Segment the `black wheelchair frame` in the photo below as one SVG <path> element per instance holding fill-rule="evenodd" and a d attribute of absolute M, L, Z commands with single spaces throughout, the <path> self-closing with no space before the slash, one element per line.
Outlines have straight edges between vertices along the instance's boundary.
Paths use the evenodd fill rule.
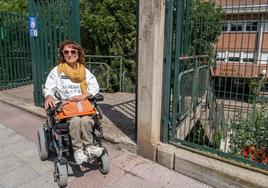
<path fill-rule="evenodd" d="M 54 110 L 50 108 L 47 111 L 47 119 L 46 124 L 39 128 L 37 133 L 38 135 L 38 146 L 39 156 L 41 160 L 47 160 L 52 152 L 57 154 L 56 160 L 54 162 L 54 180 L 58 182 L 59 187 L 65 187 L 67 184 L 68 175 L 68 171 L 67 164 L 73 165 L 77 165 L 74 161 L 66 160 L 73 154 L 71 140 L 69 133 L 69 122 L 65 121 L 60 121 L 56 120 L 55 115 L 56 111 L 59 107 L 59 103 Z M 110 163 L 108 158 L 108 154 L 106 148 L 102 146 L 103 133 L 103 129 L 101 125 L 100 120 L 103 118 L 102 111 L 96 102 L 103 101 L 103 95 L 98 94 L 93 97 L 89 99 L 97 110 L 96 114 L 92 116 L 94 122 L 91 133 L 93 137 L 93 144 L 104 148 L 102 155 L 99 157 L 93 157 L 89 162 L 96 161 L 99 169 L 102 174 L 108 174 L 110 167 Z"/>

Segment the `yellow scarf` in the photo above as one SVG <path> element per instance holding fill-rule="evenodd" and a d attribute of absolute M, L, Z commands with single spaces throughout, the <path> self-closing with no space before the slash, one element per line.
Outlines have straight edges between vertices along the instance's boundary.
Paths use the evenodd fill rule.
<path fill-rule="evenodd" d="M 77 63 L 77 65 L 76 69 L 74 69 L 66 63 L 60 63 L 58 66 L 58 72 L 59 74 L 63 72 L 72 82 L 76 83 L 80 83 L 81 90 L 83 94 L 86 94 L 87 92 L 86 73 L 86 71 L 84 65 Z"/>

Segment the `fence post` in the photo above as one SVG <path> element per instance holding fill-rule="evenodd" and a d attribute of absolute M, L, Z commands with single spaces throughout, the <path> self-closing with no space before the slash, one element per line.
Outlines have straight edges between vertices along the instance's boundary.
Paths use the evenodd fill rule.
<path fill-rule="evenodd" d="M 178 90 L 177 88 L 179 83 L 178 82 L 178 75 L 180 74 L 181 70 L 181 60 L 178 58 L 181 56 L 182 46 L 182 33 L 183 27 L 184 3 L 185 0 L 177 0 L 176 15 L 176 26 L 175 28 L 176 34 L 174 42 L 175 42 L 174 59 L 174 67 L 173 86 L 173 99 L 172 104 L 173 102 L 172 109 L 172 116 L 171 120 L 172 134 L 171 134 L 173 138 L 176 137 L 176 126 L 178 107 Z"/>
<path fill-rule="evenodd" d="M 38 94 L 38 91 L 40 91 L 40 84 L 38 78 L 38 74 L 37 76 L 38 71 L 37 68 L 38 70 L 37 62 L 38 64 L 37 49 L 37 44 L 36 42 L 37 38 L 35 37 L 30 37 L 31 54 L 32 58 L 31 57 L 32 67 L 32 74 L 34 86 L 34 93 L 33 91 L 34 99 L 34 103 L 37 107 L 41 103 L 40 98 Z M 28 4 L 29 16 L 36 16 L 36 12 L 35 7 L 33 0 L 28 0 Z"/>
<path fill-rule="evenodd" d="M 80 44 L 81 41 L 80 36 L 80 9 L 79 7 L 80 3 L 76 0 L 72 0 L 72 12 L 71 10 L 72 15 L 71 15 L 73 26 L 73 38 L 76 42 Z"/>
<path fill-rule="evenodd" d="M 148 1 L 139 0 L 139 35 L 138 58 L 138 76 L 137 101 L 138 105 L 137 110 L 137 130 L 138 132 L 137 137 L 138 153 L 151 160 L 155 160 L 157 143 L 160 141 L 162 98 L 162 80 L 164 42 L 164 32 L 165 10 L 165 0 L 156 1 L 154 0 L 146 0 Z"/>
<path fill-rule="evenodd" d="M 119 86 L 120 88 L 119 89 L 121 93 L 122 91 L 122 65 L 123 61 L 122 63 L 122 57 L 120 57 L 120 78 L 119 82 L 120 82 Z"/>

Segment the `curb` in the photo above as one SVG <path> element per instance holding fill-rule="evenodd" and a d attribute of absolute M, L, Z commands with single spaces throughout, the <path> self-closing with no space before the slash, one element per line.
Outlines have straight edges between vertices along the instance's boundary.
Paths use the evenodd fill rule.
<path fill-rule="evenodd" d="M 169 144 L 164 144 L 162 143 L 158 145 L 157 152 L 157 162 L 162 165 L 188 176 L 210 185 L 214 187 L 234 187 L 257 188 L 267 188 L 268 182 L 268 173 L 258 171 L 254 171 L 251 169 L 243 167 L 243 165 L 233 165 L 231 160 L 229 163 L 226 159 L 226 161 L 220 160 L 212 156 L 204 155 L 201 154 L 200 151 L 194 151 L 194 149 L 188 150 L 183 147 L 176 147 Z"/>

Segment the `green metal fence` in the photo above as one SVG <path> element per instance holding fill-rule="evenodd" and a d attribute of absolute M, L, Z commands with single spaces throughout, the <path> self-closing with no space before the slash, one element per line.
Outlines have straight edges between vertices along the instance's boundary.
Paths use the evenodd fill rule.
<path fill-rule="evenodd" d="M 2 12 L 0 15 L 0 89 L 6 89 L 23 85 L 30 83 L 32 79 L 31 61 L 30 52 L 28 32 L 28 24 L 26 16 L 7 12 Z"/>
<path fill-rule="evenodd" d="M 237 0 L 233 1 L 217 0 L 210 1 L 196 0 L 168 0 L 167 9 L 164 85 L 163 97 L 164 95 L 163 128 L 164 132 L 163 141 L 177 145 L 182 144 L 232 159 L 268 170 L 268 136 L 267 90 L 268 42 L 268 6 L 266 1 L 249 1 Z"/>
<path fill-rule="evenodd" d="M 34 0 L 28 0 L 28 4 L 29 16 L 36 18 L 37 26 L 37 35 L 30 37 L 30 40 L 33 66 L 32 67 L 33 72 L 34 88 L 34 93 L 35 105 L 42 106 L 43 101 L 42 88 L 45 81 L 47 75 L 51 69 L 56 64 L 57 60 L 58 49 L 61 42 L 67 39 L 71 39 L 76 41 L 80 44 L 80 22 L 79 1 L 75 0 L 49 0 L 51 1 L 43 0 L 36 1 Z"/>

